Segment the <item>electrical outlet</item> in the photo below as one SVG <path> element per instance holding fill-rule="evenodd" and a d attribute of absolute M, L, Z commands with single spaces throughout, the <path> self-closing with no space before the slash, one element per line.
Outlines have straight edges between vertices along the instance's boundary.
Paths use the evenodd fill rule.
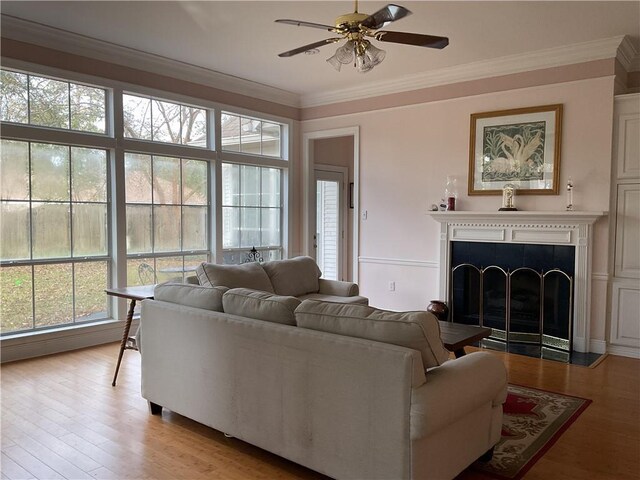
<path fill-rule="evenodd" d="M 388 286 L 389 290 L 389 291 L 394 292 L 395 290 L 395 281 L 390 281 Z"/>

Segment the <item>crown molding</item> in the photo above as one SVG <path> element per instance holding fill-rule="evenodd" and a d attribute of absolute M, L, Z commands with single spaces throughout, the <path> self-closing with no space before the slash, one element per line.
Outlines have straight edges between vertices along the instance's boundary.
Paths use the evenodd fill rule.
<path fill-rule="evenodd" d="M 621 63 L 627 72 L 633 72 L 640 71 L 640 52 L 638 48 L 631 40 L 629 36 L 625 36 L 622 40 L 617 52 L 617 58 Z"/>
<path fill-rule="evenodd" d="M 467 81 L 525 72 L 535 70 L 617 57 L 619 47 L 625 38 L 624 35 L 610 38 L 551 48 L 528 53 L 507 56 L 411 75 L 404 76 L 401 80 L 382 82 L 345 89 L 301 96 L 301 104 L 303 108 L 361 99 Z"/>
<path fill-rule="evenodd" d="M 149 72 L 199 84 L 238 94 L 297 108 L 300 104 L 299 95 L 294 93 L 187 63 L 96 39 L 64 30 L 2 14 L 1 19 L 2 37 L 37 45 Z"/>

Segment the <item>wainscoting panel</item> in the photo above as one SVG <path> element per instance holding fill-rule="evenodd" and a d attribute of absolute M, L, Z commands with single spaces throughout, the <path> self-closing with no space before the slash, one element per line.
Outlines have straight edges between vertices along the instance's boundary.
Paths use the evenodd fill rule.
<path fill-rule="evenodd" d="M 360 274 L 359 281 L 361 295 L 369 297 L 371 306 L 384 309 L 400 311 L 407 310 L 425 310 L 432 299 L 439 299 L 439 278 L 438 263 L 434 261 L 372 257 L 359 257 Z M 393 282 L 394 291 L 389 290 L 391 282 Z"/>

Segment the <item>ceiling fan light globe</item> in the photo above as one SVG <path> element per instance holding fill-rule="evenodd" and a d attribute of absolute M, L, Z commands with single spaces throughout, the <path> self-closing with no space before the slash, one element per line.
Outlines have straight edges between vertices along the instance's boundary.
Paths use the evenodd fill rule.
<path fill-rule="evenodd" d="M 366 56 L 367 55 L 360 55 L 356 57 L 356 70 L 360 73 L 365 73 L 373 69 L 374 65 L 372 63 Z"/>
<path fill-rule="evenodd" d="M 334 55 L 327 59 L 326 61 L 332 66 L 339 72 L 341 69 L 342 64 L 337 58 L 335 54 Z"/>
<path fill-rule="evenodd" d="M 344 64 L 348 64 L 352 62 L 354 58 L 354 48 L 353 41 L 348 41 L 342 46 L 337 49 L 335 55 L 338 61 Z"/>
<path fill-rule="evenodd" d="M 365 57 L 371 62 L 372 66 L 380 65 L 384 59 L 386 55 L 386 51 L 378 48 L 370 44 L 367 48 L 365 53 Z"/>

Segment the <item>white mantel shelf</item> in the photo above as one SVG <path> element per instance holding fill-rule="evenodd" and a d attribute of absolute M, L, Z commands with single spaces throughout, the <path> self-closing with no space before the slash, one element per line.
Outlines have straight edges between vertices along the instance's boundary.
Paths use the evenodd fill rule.
<path fill-rule="evenodd" d="M 561 223 L 593 223 L 600 217 L 608 215 L 608 211 L 443 211 L 435 212 L 430 212 L 431 217 L 435 220 L 441 223 L 459 223 L 464 222 L 477 223 L 481 223 L 489 225 L 511 223 L 523 223 L 527 224 L 548 223 L 556 224 Z"/>
<path fill-rule="evenodd" d="M 430 216 L 440 224 L 440 298 L 449 298 L 450 274 L 450 258 L 451 244 L 458 241 L 548 245 L 563 245 L 575 247 L 573 342 L 573 349 L 582 352 L 589 352 L 590 328 L 591 275 L 593 225 L 598 219 L 607 215 L 607 211 L 446 211 L 442 212 L 429 212 Z"/>

